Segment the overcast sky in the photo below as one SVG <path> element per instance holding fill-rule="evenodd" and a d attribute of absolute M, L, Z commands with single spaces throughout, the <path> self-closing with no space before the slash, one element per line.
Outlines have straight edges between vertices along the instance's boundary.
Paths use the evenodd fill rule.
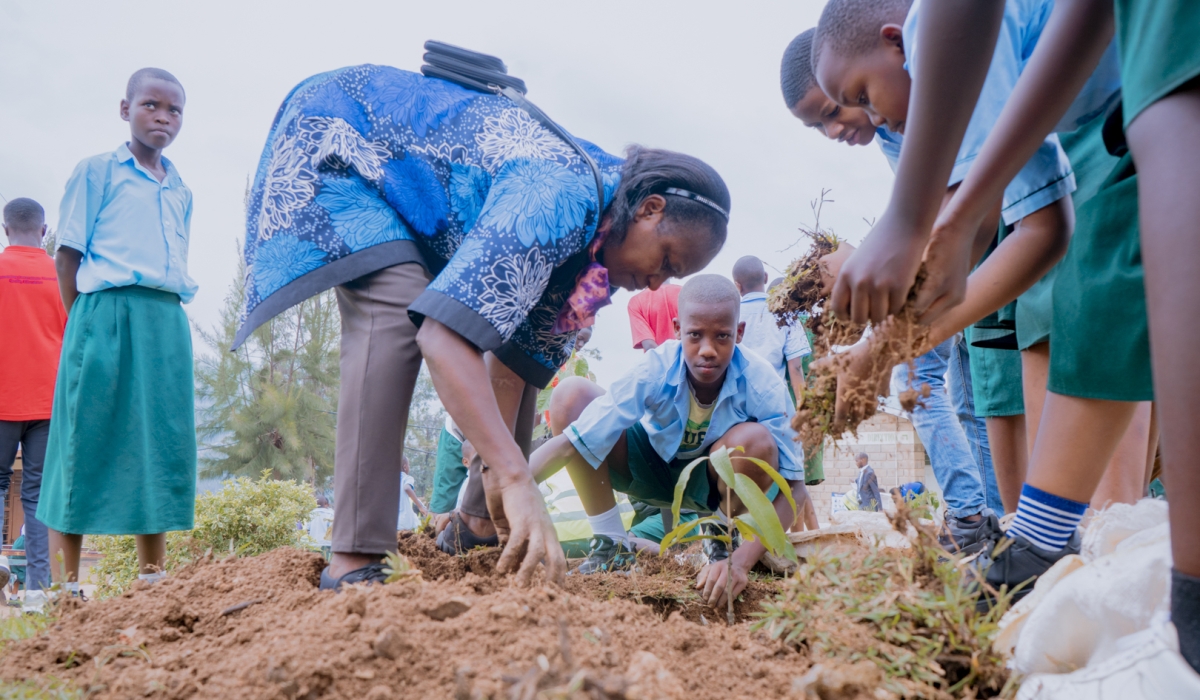
<path fill-rule="evenodd" d="M 32 197 L 44 205 L 53 228 L 67 177 L 82 158 L 114 149 L 130 136 L 117 110 L 130 72 L 149 65 L 168 69 L 181 80 L 188 94 L 183 130 L 167 152 L 195 194 L 188 268 L 201 289 L 187 310 L 194 323 L 212 326 L 234 275 L 244 225 L 243 196 L 279 102 L 295 84 L 314 73 L 366 62 L 418 70 L 425 40 L 437 39 L 499 56 L 529 87 L 529 97 L 569 131 L 615 154 L 631 143 L 678 150 L 704 159 L 721 173 L 731 190 L 733 205 L 728 243 L 707 271 L 728 275 L 736 258 L 751 253 L 782 270 L 800 249 L 780 252 L 796 240 L 798 224 L 811 223 L 809 204 L 826 187 L 835 203 L 826 206 L 822 223 L 856 243 L 887 204 L 892 176 L 877 146 L 853 147 L 836 144 L 805 128 L 784 109 L 779 86 L 779 62 L 791 37 L 815 24 L 824 1 L 754 2 L 611 0 L 602 4 L 551 2 L 194 2 L 0 2 L 0 197 Z M 597 374 L 605 385 L 637 361 L 624 308 L 630 293 L 623 291 L 599 315 L 593 343 L 604 355 Z"/>

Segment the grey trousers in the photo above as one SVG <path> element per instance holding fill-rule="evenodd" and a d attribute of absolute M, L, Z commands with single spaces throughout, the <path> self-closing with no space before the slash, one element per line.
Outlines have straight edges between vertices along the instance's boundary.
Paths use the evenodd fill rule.
<path fill-rule="evenodd" d="M 396 520 L 399 513 L 401 461 L 411 399 L 423 358 L 416 343 L 417 328 L 408 317 L 408 306 L 422 293 L 431 279 L 421 265 L 409 262 L 380 270 L 336 288 L 342 326 L 340 358 L 341 377 L 337 422 L 334 478 L 335 512 L 332 533 L 332 548 L 334 552 L 376 554 L 395 550 L 397 542 Z"/>
<path fill-rule="evenodd" d="M 376 271 L 336 288 L 342 326 L 340 363 L 341 377 L 337 422 L 334 478 L 335 510 L 332 534 L 333 552 L 375 554 L 396 550 L 396 523 L 400 505 L 400 473 L 409 409 L 422 358 L 415 339 L 417 330 L 406 310 L 431 281 L 423 267 L 411 262 Z M 521 449 L 528 456 L 536 410 L 537 387 L 526 385 L 514 434 Z M 461 510 L 471 515 L 490 518 L 480 474 L 481 464 L 477 456 L 469 470 L 471 474 Z"/>
<path fill-rule="evenodd" d="M 6 494 L 18 446 L 21 447 L 23 468 L 21 484 L 21 499 L 25 520 L 25 548 L 27 560 L 25 590 L 40 590 L 50 586 L 49 544 L 47 527 L 36 516 L 39 500 L 43 465 L 49 434 L 50 420 L 33 421 L 0 421 L 0 472 L 7 474 L 4 478 L 4 489 Z M 0 530 L 4 521 L 4 498 L 0 498 Z"/>

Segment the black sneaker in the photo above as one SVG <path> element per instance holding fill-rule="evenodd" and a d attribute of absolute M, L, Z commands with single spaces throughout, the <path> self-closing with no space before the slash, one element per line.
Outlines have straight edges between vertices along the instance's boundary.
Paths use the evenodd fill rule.
<path fill-rule="evenodd" d="M 1064 548 L 1058 551 L 1042 549 L 1020 535 L 1006 535 L 998 540 L 996 546 L 985 551 L 975 562 L 976 569 L 984 573 L 987 583 L 998 591 L 1004 585 L 1010 591 L 1020 584 L 1026 584 L 1012 596 L 1014 603 L 1032 591 L 1036 579 L 1064 557 L 1081 552 L 1081 538 L 1077 529 Z"/>
<path fill-rule="evenodd" d="M 588 557 L 575 569 L 569 573 L 586 575 L 603 572 L 626 572 L 632 569 L 636 561 L 636 554 L 622 543 L 618 543 L 608 536 L 596 535 L 590 541 L 590 551 Z"/>
<path fill-rule="evenodd" d="M 353 570 L 336 579 L 331 576 L 327 566 L 321 573 L 319 590 L 328 590 L 339 591 L 343 584 L 365 583 L 369 585 L 385 583 L 388 575 L 384 573 L 385 563 L 372 563 L 358 569 Z"/>
<path fill-rule="evenodd" d="M 986 508 L 980 513 L 982 517 L 977 521 L 970 521 L 963 518 L 947 517 L 938 538 L 939 544 L 949 552 L 967 555 L 982 551 L 1004 536 L 999 521 L 992 510 Z"/>
<path fill-rule="evenodd" d="M 730 551 L 725 542 L 715 539 L 703 539 L 702 550 L 708 564 L 723 561 L 729 557 Z M 713 523 L 706 523 L 701 526 L 702 534 L 710 536 L 718 536 L 726 534 L 724 525 Z M 733 550 L 742 544 L 739 531 L 734 527 L 732 536 Z"/>

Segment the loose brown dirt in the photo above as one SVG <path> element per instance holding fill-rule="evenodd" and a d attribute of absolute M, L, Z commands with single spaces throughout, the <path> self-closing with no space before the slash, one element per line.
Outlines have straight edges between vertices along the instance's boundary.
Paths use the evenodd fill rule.
<path fill-rule="evenodd" d="M 750 630 L 749 615 L 780 588 L 777 580 L 754 580 L 737 607 L 738 625 L 725 626 L 724 611 L 711 611 L 690 588 L 696 572 L 670 558 L 643 560 L 640 574 L 570 577 L 565 588 L 543 586 L 521 589 L 495 573 L 496 548 L 453 558 L 438 552 L 426 535 L 406 535 L 399 548 L 423 573 L 420 580 L 375 587 L 353 587 L 340 595 L 316 590 L 323 561 L 318 555 L 284 548 L 253 558 L 205 559 L 154 585 L 139 584 L 120 597 L 101 601 L 64 603 L 58 621 L 43 635 L 6 646 L 0 666 L 0 679 L 19 680 L 55 677 L 71 681 L 94 698 L 446 698 L 754 698 L 786 696 L 811 665 L 805 654 Z"/>

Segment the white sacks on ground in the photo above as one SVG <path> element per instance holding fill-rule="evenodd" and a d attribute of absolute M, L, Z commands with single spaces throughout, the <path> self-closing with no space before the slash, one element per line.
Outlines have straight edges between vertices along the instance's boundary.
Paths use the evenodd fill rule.
<path fill-rule="evenodd" d="M 1068 673 L 1087 666 L 1101 664 L 1118 650 L 1118 639 L 1148 629 L 1152 622 L 1164 620 L 1168 612 L 1171 562 L 1166 502 L 1144 499 L 1135 505 L 1117 504 L 1100 513 L 1086 529 L 1080 556 L 1070 556 L 1059 562 L 1040 578 L 1032 593 L 1019 603 L 1003 618 L 995 648 L 1011 657 L 1010 666 L 1020 674 Z"/>

